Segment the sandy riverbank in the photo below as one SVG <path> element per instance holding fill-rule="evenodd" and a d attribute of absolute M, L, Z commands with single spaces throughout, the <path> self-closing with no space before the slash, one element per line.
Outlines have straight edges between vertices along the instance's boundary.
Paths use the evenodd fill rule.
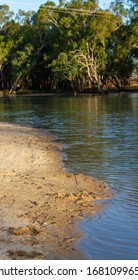
<path fill-rule="evenodd" d="M 110 196 L 109 188 L 102 181 L 97 181 L 93 178 L 86 176 L 69 174 L 67 170 L 63 168 L 59 152 L 57 151 L 60 147 L 52 140 L 50 136 L 46 136 L 37 130 L 9 124 L 0 123 L 0 193 L 0 259 L 81 259 L 85 258 L 76 248 L 76 244 L 81 234 L 75 224 L 79 220 L 86 216 L 93 215 L 98 211 L 100 211 L 99 204 L 94 204 L 95 200 L 107 198 Z"/>

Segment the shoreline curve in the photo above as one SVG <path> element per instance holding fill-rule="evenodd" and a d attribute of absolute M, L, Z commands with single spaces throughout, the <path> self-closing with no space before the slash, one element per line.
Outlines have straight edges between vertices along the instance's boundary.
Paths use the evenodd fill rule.
<path fill-rule="evenodd" d="M 94 215 L 103 209 L 101 204 L 95 202 L 102 199 L 109 199 L 111 196 L 111 191 L 108 185 L 102 181 L 96 180 L 92 177 L 79 174 L 75 174 L 69 173 L 67 169 L 63 167 L 59 144 L 56 143 L 51 136 L 47 135 L 40 130 L 8 123 L 0 123 L 0 139 L 1 143 L 0 150 L 0 207 L 1 220 L 0 235 L 0 246 L 1 244 L 0 259 L 2 260 L 15 259 L 13 260 L 38 259 L 65 259 L 88 259 L 79 250 L 76 245 L 79 239 L 84 234 L 77 228 L 76 223 L 86 217 Z"/>

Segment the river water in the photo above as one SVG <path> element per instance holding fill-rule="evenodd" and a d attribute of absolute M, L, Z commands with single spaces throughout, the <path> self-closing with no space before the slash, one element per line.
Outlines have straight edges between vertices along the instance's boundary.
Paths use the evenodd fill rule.
<path fill-rule="evenodd" d="M 94 176 L 96 178 L 104 180 L 108 183 L 115 193 L 114 198 L 106 202 L 100 201 L 105 204 L 104 211 L 93 218 L 85 218 L 79 225 L 85 236 L 80 242 L 79 247 L 81 251 L 88 255 L 90 259 L 108 260 L 123 259 L 138 259 L 138 93 L 117 95 L 113 94 L 105 96 L 86 96 L 72 97 L 38 96 L 32 97 L 22 96 L 14 98 L 0 98 L 0 121 L 27 125 L 43 129 L 46 133 L 48 131 L 57 137 L 56 140 L 63 144 L 63 156 L 65 165 L 73 172 L 81 173 Z"/>

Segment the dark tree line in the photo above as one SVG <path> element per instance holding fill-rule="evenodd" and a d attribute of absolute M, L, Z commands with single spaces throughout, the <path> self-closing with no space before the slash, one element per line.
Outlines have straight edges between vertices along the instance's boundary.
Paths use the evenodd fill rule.
<path fill-rule="evenodd" d="M 22 90 L 33 90 L 50 91 L 48 90 L 82 92 L 87 89 L 100 92 L 108 86 L 109 82 L 119 89 L 127 85 L 128 80 L 133 73 L 137 73 L 138 65 L 138 33 L 137 0 L 129 1 L 127 8 L 119 1 L 112 2 L 109 10 L 101 10 L 96 0 L 72 0 L 66 3 L 61 0 L 59 6 L 55 6 L 54 2 L 49 1 L 39 7 L 37 12 L 30 11 L 26 12 L 19 10 L 17 15 L 10 11 L 8 5 L 0 5 L 0 90 L 12 93 L 19 89 Z"/>

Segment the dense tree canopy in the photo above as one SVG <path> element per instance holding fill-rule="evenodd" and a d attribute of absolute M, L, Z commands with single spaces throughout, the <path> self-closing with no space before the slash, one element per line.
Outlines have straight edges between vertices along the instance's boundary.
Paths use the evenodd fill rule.
<path fill-rule="evenodd" d="M 97 0 L 72 0 L 68 3 L 61 0 L 57 7 L 53 1 L 48 1 L 43 5 L 41 5 L 37 12 L 30 11 L 26 12 L 19 10 L 17 15 L 10 11 L 8 5 L 0 5 L 0 89 L 8 91 L 11 93 L 18 89 L 45 90 L 67 90 L 75 92 L 87 90 L 101 92 L 103 88 L 107 87 L 109 82 L 120 89 L 126 85 L 130 76 L 134 73 L 137 73 L 138 63 L 138 28 L 137 5 L 137 0 L 128 1 L 127 9 L 122 1 L 116 0 L 112 2 L 109 10 L 100 10 Z"/>

